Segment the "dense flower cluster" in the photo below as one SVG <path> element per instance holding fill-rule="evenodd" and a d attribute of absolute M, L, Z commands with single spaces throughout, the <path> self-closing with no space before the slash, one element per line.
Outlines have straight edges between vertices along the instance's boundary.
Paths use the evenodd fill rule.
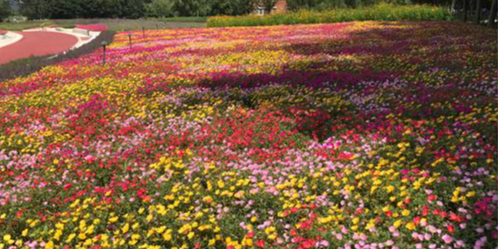
<path fill-rule="evenodd" d="M 101 66 L 101 51 L 46 68 L 27 77 L 1 82 L 0 87 L 0 248 L 418 248 L 495 248 L 498 235 L 496 213 L 498 202 L 495 161 L 498 112 L 496 102 L 497 68 L 494 31 L 475 26 L 440 22 L 393 23 L 355 22 L 323 25 L 207 29 L 161 30 L 133 33 L 130 48 L 128 33 L 120 33 L 108 50 L 107 65 Z"/>

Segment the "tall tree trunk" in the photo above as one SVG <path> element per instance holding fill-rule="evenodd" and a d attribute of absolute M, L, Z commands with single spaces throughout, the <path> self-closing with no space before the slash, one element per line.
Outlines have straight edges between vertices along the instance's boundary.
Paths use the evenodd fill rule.
<path fill-rule="evenodd" d="M 469 0 L 463 0 L 463 9 L 464 15 L 463 19 L 464 17 L 464 22 L 467 22 L 468 16 L 468 6 L 467 1 Z"/>
<path fill-rule="evenodd" d="M 490 27 L 494 27 L 495 21 L 497 14 L 497 0 L 493 0 L 490 12 L 488 19 L 488 26 Z"/>
<path fill-rule="evenodd" d="M 469 0 L 469 10 L 470 18 L 469 18 L 470 20 L 473 16 L 475 12 L 474 11 L 475 5 L 475 1 L 473 0 Z"/>
<path fill-rule="evenodd" d="M 480 24 L 480 19 L 482 10 L 481 7 L 481 0 L 477 0 L 476 3 L 476 8 L 475 12 L 476 10 L 475 20 L 475 24 Z"/>

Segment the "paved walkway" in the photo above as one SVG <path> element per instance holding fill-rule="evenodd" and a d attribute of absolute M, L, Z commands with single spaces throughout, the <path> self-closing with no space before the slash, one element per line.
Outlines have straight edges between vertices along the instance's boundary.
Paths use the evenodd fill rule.
<path fill-rule="evenodd" d="M 13 44 L 0 48 L 0 64 L 2 64 L 15 60 L 29 57 L 33 55 L 38 56 L 53 54 L 57 54 L 68 50 L 78 43 L 78 38 L 72 35 L 54 32 L 38 31 L 31 32 L 17 32 L 23 35 L 23 39 Z"/>

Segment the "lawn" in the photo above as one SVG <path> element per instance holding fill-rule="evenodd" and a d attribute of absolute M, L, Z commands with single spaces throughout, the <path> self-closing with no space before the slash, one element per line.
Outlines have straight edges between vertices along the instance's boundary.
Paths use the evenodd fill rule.
<path fill-rule="evenodd" d="M 451 22 L 352 22 L 346 23 L 284 26 L 164 30 L 149 31 L 144 38 L 141 31 L 134 32 L 131 48 L 126 31 L 119 33 L 107 50 L 107 65 L 101 66 L 102 50 L 46 68 L 26 77 L 0 82 L 0 248 L 26 247 L 33 248 L 203 248 L 491 248 L 497 247 L 496 130 L 498 109 L 496 103 L 496 31 L 481 27 Z"/>
<path fill-rule="evenodd" d="M 150 29 L 168 29 L 189 28 L 206 27 L 205 18 L 186 18 L 178 17 L 176 18 L 152 19 L 68 19 L 46 20 L 41 20 L 29 21 L 18 23 L 0 23 L 0 29 L 7 30 L 20 31 L 26 29 L 43 27 L 44 26 L 58 25 L 67 28 L 71 28 L 78 24 L 94 24 L 98 23 L 105 24 L 110 30 L 117 31 L 139 30 L 143 28 Z"/>

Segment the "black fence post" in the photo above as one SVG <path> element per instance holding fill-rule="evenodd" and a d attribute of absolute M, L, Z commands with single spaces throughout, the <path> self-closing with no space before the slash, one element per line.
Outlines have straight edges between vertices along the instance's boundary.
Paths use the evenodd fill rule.
<path fill-rule="evenodd" d="M 103 46 L 103 60 L 102 64 L 105 65 L 106 63 L 106 46 L 109 44 L 105 41 L 102 41 L 101 45 Z"/>
<path fill-rule="evenodd" d="M 129 31 L 128 35 L 129 39 L 129 47 L 131 50 L 132 46 L 132 35 Z"/>

